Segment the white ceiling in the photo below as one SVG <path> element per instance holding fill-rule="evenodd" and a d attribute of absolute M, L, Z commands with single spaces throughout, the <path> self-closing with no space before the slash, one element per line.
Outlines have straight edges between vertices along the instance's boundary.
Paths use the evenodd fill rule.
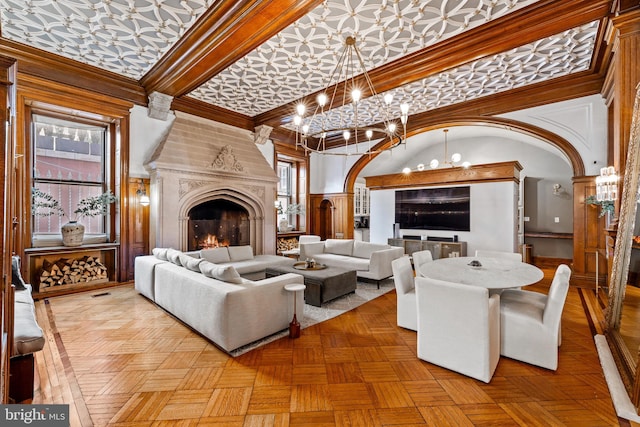
<path fill-rule="evenodd" d="M 315 92 L 326 86 L 347 36 L 354 36 L 369 71 L 414 52 L 535 3 L 538 0 L 440 0 L 426 1 L 406 0 L 384 1 L 348 0 L 328 0 L 195 90 L 188 96 L 252 117 Z M 1 0 L 3 37 L 135 79 L 142 78 L 216 0 Z M 598 23 L 594 22 L 491 57 L 483 58 L 393 90 L 395 103 L 410 102 L 412 114 L 492 94 L 587 69 L 590 65 Z M 362 111 L 369 111 L 368 123 L 379 122 L 376 108 L 367 108 L 366 99 Z"/>

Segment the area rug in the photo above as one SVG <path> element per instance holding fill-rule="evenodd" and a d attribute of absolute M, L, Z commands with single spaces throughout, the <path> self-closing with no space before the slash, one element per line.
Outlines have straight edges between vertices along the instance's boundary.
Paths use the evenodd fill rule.
<path fill-rule="evenodd" d="M 389 278 L 380 282 L 380 288 L 374 283 L 363 282 L 359 281 L 355 292 L 325 303 L 320 307 L 316 307 L 305 303 L 304 310 L 304 316 L 300 321 L 302 330 L 318 323 L 328 320 L 355 308 L 384 294 L 396 288 L 393 279 Z M 289 330 L 284 330 L 239 348 L 229 353 L 234 357 L 239 356 L 247 352 L 280 338 L 287 336 Z"/>

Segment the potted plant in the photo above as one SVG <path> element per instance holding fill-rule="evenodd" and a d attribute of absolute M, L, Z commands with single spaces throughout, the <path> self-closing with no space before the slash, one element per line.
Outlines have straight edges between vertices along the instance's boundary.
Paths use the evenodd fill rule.
<path fill-rule="evenodd" d="M 93 217 L 106 214 L 109 205 L 116 202 L 117 198 L 110 190 L 99 195 L 84 198 L 79 201 L 76 208 L 73 212 L 73 217 L 68 216 L 58 201 L 53 196 L 34 187 L 32 190 L 32 211 L 35 216 L 44 217 L 54 215 L 68 218 L 69 222 L 61 226 L 61 230 L 63 245 L 68 246 L 78 246 L 82 245 L 84 234 L 84 226 L 78 222 L 80 218 L 87 217 Z"/>
<path fill-rule="evenodd" d="M 602 201 L 598 201 L 594 195 L 590 195 L 585 198 L 585 203 L 592 205 L 600 205 L 601 209 L 599 216 L 600 217 L 607 215 L 612 216 L 615 210 L 615 205 L 613 201 L 607 200 Z"/>
<path fill-rule="evenodd" d="M 291 231 L 289 228 L 289 224 L 288 222 L 289 216 L 294 214 L 296 215 L 304 213 L 304 205 L 298 204 L 293 203 L 288 205 L 284 209 L 281 203 L 278 203 L 277 208 L 277 213 L 282 216 L 278 224 L 278 230 L 281 232 Z"/>

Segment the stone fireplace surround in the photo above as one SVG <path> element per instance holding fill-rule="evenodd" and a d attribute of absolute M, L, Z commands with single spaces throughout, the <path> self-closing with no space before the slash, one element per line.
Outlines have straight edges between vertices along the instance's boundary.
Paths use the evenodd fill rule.
<path fill-rule="evenodd" d="M 275 254 L 275 232 L 276 213 L 273 207 L 277 188 L 277 175 L 255 144 L 252 132 L 175 111 L 176 118 L 167 133 L 145 165 L 150 174 L 151 197 L 150 212 L 150 241 L 152 247 L 171 247 L 185 251 L 188 245 L 188 214 L 192 208 L 206 201 L 221 199 L 232 201 L 248 211 L 250 224 L 250 242 L 255 254 Z"/>

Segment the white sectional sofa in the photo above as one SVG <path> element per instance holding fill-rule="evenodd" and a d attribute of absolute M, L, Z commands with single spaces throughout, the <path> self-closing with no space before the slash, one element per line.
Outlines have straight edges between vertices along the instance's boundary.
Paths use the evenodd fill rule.
<path fill-rule="evenodd" d="M 328 239 L 324 241 L 300 244 L 300 260 L 313 259 L 317 262 L 330 266 L 356 270 L 358 277 L 377 281 L 379 286 L 379 281 L 392 276 L 391 261 L 404 255 L 404 248 L 349 239 Z"/>
<path fill-rule="evenodd" d="M 202 258 L 210 262 L 221 265 L 232 265 L 242 277 L 253 280 L 264 279 L 266 268 L 276 265 L 285 265 L 292 266 L 297 260 L 287 257 L 267 254 L 261 255 L 254 255 L 252 246 L 247 245 L 237 246 L 221 247 L 191 252 L 186 252 L 190 255 L 197 258 Z"/>
<path fill-rule="evenodd" d="M 234 266 L 214 264 L 203 258 L 197 258 L 173 249 L 160 249 L 156 248 L 153 255 L 137 257 L 135 263 L 135 289 L 223 349 L 228 352 L 287 328 L 293 316 L 292 298 L 296 298 L 296 309 L 299 317 L 304 309 L 303 292 L 288 292 L 283 288 L 288 284 L 303 284 L 303 276 L 296 274 L 287 274 L 267 279 L 254 281 L 241 277 Z"/>

